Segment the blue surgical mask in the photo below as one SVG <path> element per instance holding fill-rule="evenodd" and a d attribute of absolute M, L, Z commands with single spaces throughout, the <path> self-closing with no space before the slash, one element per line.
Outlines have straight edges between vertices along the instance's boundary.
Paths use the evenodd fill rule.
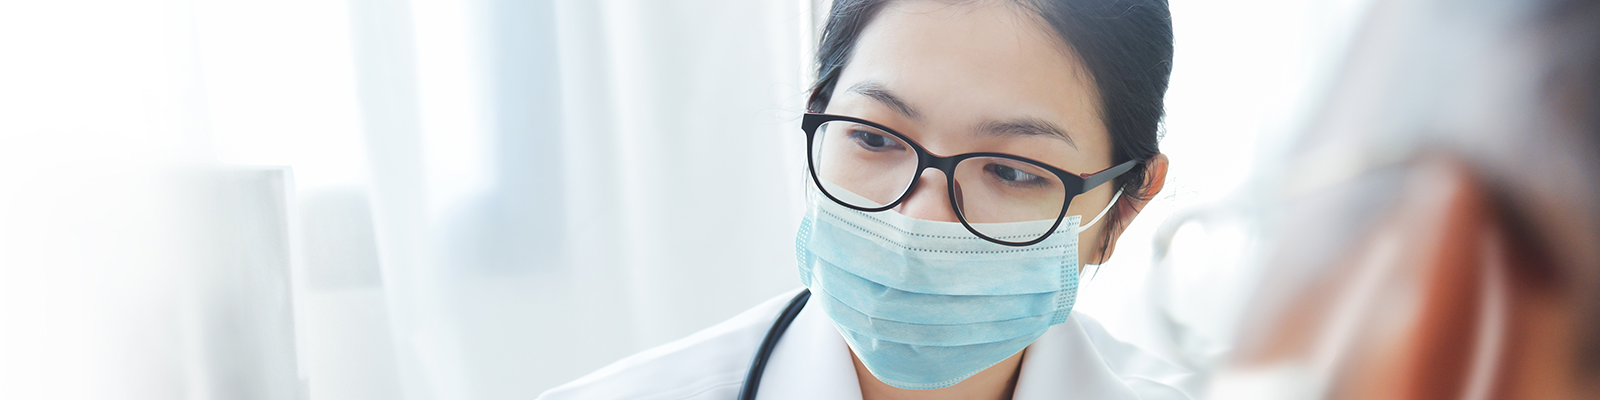
<path fill-rule="evenodd" d="M 959 223 L 919 220 L 890 211 L 867 213 L 850 209 L 816 195 L 795 239 L 801 280 L 814 293 L 810 300 L 828 315 L 862 364 L 879 380 L 896 388 L 922 390 L 949 387 L 1020 352 L 1051 327 L 1066 320 L 1074 303 L 1078 284 L 1078 238 L 1081 231 L 1079 216 L 1069 216 L 1045 241 L 1026 247 L 1003 246 L 975 236 Z M 984 232 L 1038 232 L 1049 228 L 1054 220 L 987 225 Z M 1090 227 L 1105 214 L 1105 209 L 1090 222 Z"/>

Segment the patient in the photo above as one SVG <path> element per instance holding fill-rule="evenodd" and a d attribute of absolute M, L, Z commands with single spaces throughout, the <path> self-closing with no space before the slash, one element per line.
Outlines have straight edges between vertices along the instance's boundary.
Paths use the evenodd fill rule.
<path fill-rule="evenodd" d="M 1268 269 L 1228 365 L 1211 380 L 1210 398 L 1459 399 L 1600 399 L 1600 126 L 1600 1 L 1479 1 L 1401 0 L 1377 2 L 1325 104 L 1271 186 L 1283 196 L 1266 231 L 1276 233 L 1263 260 Z"/>

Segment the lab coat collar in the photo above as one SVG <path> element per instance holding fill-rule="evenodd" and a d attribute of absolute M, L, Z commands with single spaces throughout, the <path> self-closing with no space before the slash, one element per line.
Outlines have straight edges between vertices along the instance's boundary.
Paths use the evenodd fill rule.
<path fill-rule="evenodd" d="M 1061 399 L 1070 394 L 1071 398 L 1094 399 L 1138 399 L 1139 397 L 1108 364 L 1083 328 L 1078 313 L 1073 313 L 1064 324 L 1055 325 L 1026 349 L 1013 400 Z"/>
<path fill-rule="evenodd" d="M 773 350 L 758 392 L 757 400 L 799 400 L 822 399 L 861 400 L 859 385 L 848 348 L 843 338 L 823 311 L 813 303 L 803 309 Z"/>
<path fill-rule="evenodd" d="M 846 343 L 824 312 L 813 305 L 803 309 L 774 350 L 761 384 L 758 399 L 763 400 L 834 399 L 861 400 L 860 388 Z M 1139 399 L 1138 395 L 1105 361 L 1081 323 L 1076 312 L 1066 322 L 1052 327 L 1029 347 L 1025 354 L 1013 400 L 1059 399 L 1066 397 L 1090 399 Z"/>

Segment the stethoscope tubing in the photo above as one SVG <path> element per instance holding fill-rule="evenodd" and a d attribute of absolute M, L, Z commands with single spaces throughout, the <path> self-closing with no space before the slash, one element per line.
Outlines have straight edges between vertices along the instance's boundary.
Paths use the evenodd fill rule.
<path fill-rule="evenodd" d="M 804 289 L 792 299 L 770 328 L 757 350 L 746 378 L 741 387 L 738 399 L 743 400 L 754 400 L 768 360 L 779 340 L 806 304 L 810 296 L 809 289 Z"/>

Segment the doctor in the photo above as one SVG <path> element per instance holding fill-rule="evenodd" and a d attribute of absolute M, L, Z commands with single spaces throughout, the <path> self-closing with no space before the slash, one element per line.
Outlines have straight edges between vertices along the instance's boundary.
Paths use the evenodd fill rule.
<path fill-rule="evenodd" d="M 818 77 L 799 131 L 807 140 L 812 205 L 795 239 L 803 289 L 775 298 L 725 322 L 681 340 L 638 354 L 543 394 L 540 399 L 1187 399 L 1189 372 L 1110 336 L 1093 318 L 1072 311 L 1082 264 L 1100 264 L 1110 257 L 1118 235 L 1164 184 L 1167 162 L 1156 146 L 1173 53 L 1170 14 L 1164 0 L 835 0 L 818 51 Z"/>

